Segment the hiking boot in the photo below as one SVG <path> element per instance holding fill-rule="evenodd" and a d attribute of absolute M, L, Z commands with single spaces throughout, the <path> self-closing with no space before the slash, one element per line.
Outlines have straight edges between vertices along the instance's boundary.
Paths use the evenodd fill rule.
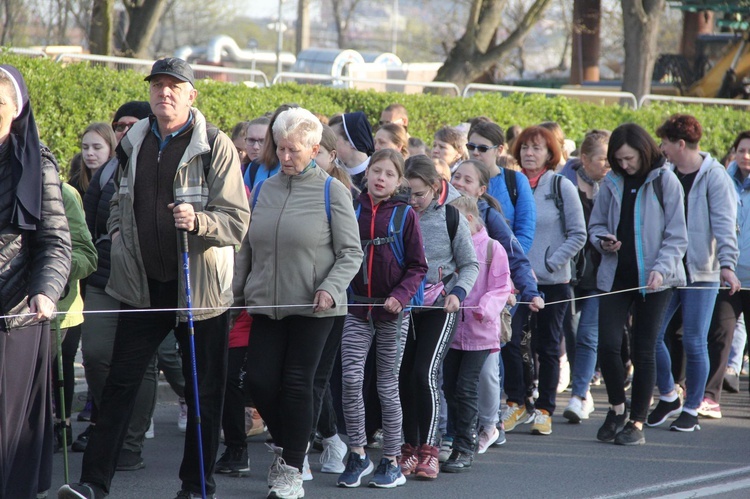
<path fill-rule="evenodd" d="M 390 459 L 386 458 L 381 458 L 380 462 L 373 476 L 368 485 L 371 487 L 384 488 L 394 488 L 405 484 L 406 480 L 399 466 L 392 463 Z"/>
<path fill-rule="evenodd" d="M 78 435 L 77 439 L 73 442 L 71 447 L 72 451 L 77 452 L 84 452 L 86 449 L 89 440 L 90 434 L 93 429 L 95 425 L 90 424 L 82 433 Z"/>
<path fill-rule="evenodd" d="M 257 410 L 255 408 L 247 407 L 245 409 L 245 430 L 247 438 L 263 434 L 268 429 Z"/>
<path fill-rule="evenodd" d="M 721 419 L 722 417 L 721 409 L 719 404 L 712 400 L 705 397 L 697 410 L 699 416 L 715 419 Z"/>
<path fill-rule="evenodd" d="M 500 435 L 499 431 L 493 424 L 488 432 L 484 426 L 480 431 L 478 438 L 478 443 L 477 454 L 484 454 L 490 446 L 496 442 Z"/>
<path fill-rule="evenodd" d="M 681 414 L 682 404 L 678 396 L 674 401 L 670 402 L 660 399 L 652 412 L 648 416 L 645 424 L 650 427 L 658 426 L 664 423 L 667 419 Z"/>
<path fill-rule="evenodd" d="M 250 467 L 247 446 L 244 445 L 240 446 L 227 446 L 223 453 L 216 463 L 215 470 L 216 473 L 234 475 L 238 477 L 246 476 L 250 471 Z"/>
<path fill-rule="evenodd" d="M 448 473 L 458 473 L 470 471 L 473 459 L 473 454 L 462 452 L 455 449 L 454 450 L 449 458 L 441 467 L 441 471 Z"/>
<path fill-rule="evenodd" d="M 304 493 L 302 473 L 296 468 L 285 464 L 282 458 L 280 459 L 279 470 L 279 474 L 267 496 L 268 498 L 287 499 L 299 499 L 304 497 Z"/>
<path fill-rule="evenodd" d="M 416 467 L 415 474 L 418 479 L 432 480 L 438 477 L 439 470 L 439 449 L 435 446 L 431 446 L 427 444 L 423 444 L 418 451 L 418 456 L 419 462 Z"/>
<path fill-rule="evenodd" d="M 399 465 L 404 476 L 408 476 L 415 472 L 418 461 L 418 449 L 409 444 L 403 444 L 401 448 L 401 455 L 399 461 Z"/>
<path fill-rule="evenodd" d="M 178 419 L 177 423 L 178 429 L 182 432 L 186 432 L 188 419 L 188 407 L 186 402 L 184 398 L 179 398 L 178 402 L 180 411 L 178 415 Z"/>
<path fill-rule="evenodd" d="M 58 499 L 103 499 L 106 495 L 103 489 L 93 484 L 81 482 L 83 483 L 67 484 L 62 486 L 57 492 Z"/>
<path fill-rule="evenodd" d="M 345 466 L 343 462 L 347 452 L 347 445 L 342 441 L 338 435 L 334 435 L 333 437 L 322 439 L 323 451 L 319 459 L 322 473 L 331 473 L 340 474 L 345 471 Z"/>
<path fill-rule="evenodd" d="M 506 432 L 510 432 L 520 424 L 526 423 L 531 417 L 525 406 L 520 406 L 513 402 L 509 402 L 507 407 L 502 416 L 502 420 Z"/>
<path fill-rule="evenodd" d="M 144 468 L 145 466 L 144 462 L 141 456 L 140 452 L 136 452 L 125 449 L 121 449 L 118 458 L 116 469 L 118 471 L 135 471 Z"/>
<path fill-rule="evenodd" d="M 543 410 L 535 410 L 534 422 L 532 425 L 530 432 L 531 434 L 540 435 L 550 435 L 552 432 L 552 422 L 551 417 L 548 411 L 541 409 Z"/>
<path fill-rule="evenodd" d="M 619 432 L 625 427 L 626 417 L 625 413 L 618 415 L 611 408 L 608 412 L 604 422 L 599 429 L 596 437 L 599 441 L 606 442 L 612 441 Z"/>
<path fill-rule="evenodd" d="M 613 442 L 617 445 L 621 445 L 632 446 L 645 444 L 645 436 L 642 429 L 638 429 L 632 421 L 628 421 L 622 430 L 615 437 Z"/>
<path fill-rule="evenodd" d="M 701 428 L 698 422 L 698 416 L 695 416 L 684 411 L 682 411 L 679 416 L 670 426 L 670 430 L 674 431 L 687 432 L 692 432 L 696 430 L 700 430 Z"/>
<path fill-rule="evenodd" d="M 344 471 L 339 477 L 337 481 L 337 486 L 352 488 L 361 486 L 361 478 L 373 472 L 374 466 L 368 455 L 361 456 L 357 453 L 351 451 Z"/>
<path fill-rule="evenodd" d="M 453 438 L 445 436 L 441 441 L 439 450 L 439 454 L 438 458 L 440 463 L 447 461 L 450 456 L 452 452 Z"/>

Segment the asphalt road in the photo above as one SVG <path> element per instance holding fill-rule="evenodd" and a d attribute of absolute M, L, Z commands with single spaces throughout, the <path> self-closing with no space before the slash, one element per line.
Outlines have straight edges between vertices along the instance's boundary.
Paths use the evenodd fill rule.
<path fill-rule="evenodd" d="M 553 416 L 553 433 L 549 436 L 531 436 L 523 426 L 509 434 L 505 446 L 491 448 L 486 454 L 477 457 L 471 472 L 457 475 L 442 474 L 433 482 L 418 482 L 409 478 L 406 485 L 393 490 L 341 489 L 335 487 L 336 475 L 319 474 L 318 453 L 310 455 L 314 480 L 305 484 L 306 496 L 323 498 L 384 496 L 418 498 L 510 497 L 517 498 L 591 498 L 658 497 L 681 498 L 695 497 L 750 498 L 750 399 L 747 376 L 743 376 L 741 394 L 722 396 L 723 420 L 701 420 L 702 430 L 694 433 L 670 432 L 666 426 L 647 430 L 647 444 L 639 447 L 623 447 L 598 442 L 594 437 L 607 412 L 604 386 L 592 387 L 597 409 L 589 420 L 579 425 L 570 425 L 559 415 Z M 116 473 L 112 486 L 111 499 L 173 498 L 180 487 L 178 471 L 182 453 L 183 435 L 176 427 L 177 405 L 172 402 L 160 402 L 155 415 L 156 439 L 146 441 L 143 456 L 147 467 L 138 471 Z M 258 437 L 249 444 L 251 468 L 250 477 L 238 478 L 217 475 L 217 497 L 224 499 L 266 497 L 266 471 L 272 459 L 263 443 L 264 438 Z M 53 491 L 63 483 L 62 454 L 56 454 Z M 71 479 L 77 480 L 80 471 L 81 453 L 70 455 Z M 570 394 L 558 395 L 558 402 L 563 408 Z M 84 429 L 84 423 L 74 422 L 74 435 Z"/>

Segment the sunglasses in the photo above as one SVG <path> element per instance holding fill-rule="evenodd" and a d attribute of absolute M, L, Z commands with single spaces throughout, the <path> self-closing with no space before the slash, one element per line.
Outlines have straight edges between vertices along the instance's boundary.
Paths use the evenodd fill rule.
<path fill-rule="evenodd" d="M 481 153 L 485 153 L 493 149 L 497 149 L 498 145 L 491 146 L 474 144 L 475 143 L 469 142 L 466 145 L 466 147 L 469 152 L 474 152 L 472 151 L 477 150 Z"/>
<path fill-rule="evenodd" d="M 113 130 L 117 133 L 121 133 L 126 132 L 132 127 L 133 123 L 117 122 L 113 122 L 112 125 Z"/>

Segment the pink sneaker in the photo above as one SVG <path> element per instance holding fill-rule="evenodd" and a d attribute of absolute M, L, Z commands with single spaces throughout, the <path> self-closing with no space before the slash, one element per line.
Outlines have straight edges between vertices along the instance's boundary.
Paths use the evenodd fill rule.
<path fill-rule="evenodd" d="M 699 415 L 705 417 L 715 419 L 721 419 L 722 417 L 721 409 L 719 404 L 708 398 L 704 398 L 701 404 L 698 408 L 697 411 Z"/>

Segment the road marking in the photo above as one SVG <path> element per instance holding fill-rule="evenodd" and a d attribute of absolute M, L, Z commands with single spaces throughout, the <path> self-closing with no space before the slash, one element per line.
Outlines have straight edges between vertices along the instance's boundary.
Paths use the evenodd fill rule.
<path fill-rule="evenodd" d="M 750 466 L 709 474 L 702 475 L 682 480 L 667 482 L 643 488 L 630 490 L 622 493 L 610 495 L 597 496 L 595 499 L 617 499 L 645 495 L 651 495 L 655 493 L 664 492 L 673 489 L 697 484 L 703 482 L 721 479 L 733 476 L 746 474 L 750 473 Z M 692 497 L 699 497 L 697 496 L 689 496 Z"/>
<path fill-rule="evenodd" d="M 659 497 L 658 499 L 685 499 L 702 497 L 713 496 L 732 491 L 743 489 L 750 488 L 750 479 L 746 479 L 735 482 L 721 485 L 699 488 Z"/>

